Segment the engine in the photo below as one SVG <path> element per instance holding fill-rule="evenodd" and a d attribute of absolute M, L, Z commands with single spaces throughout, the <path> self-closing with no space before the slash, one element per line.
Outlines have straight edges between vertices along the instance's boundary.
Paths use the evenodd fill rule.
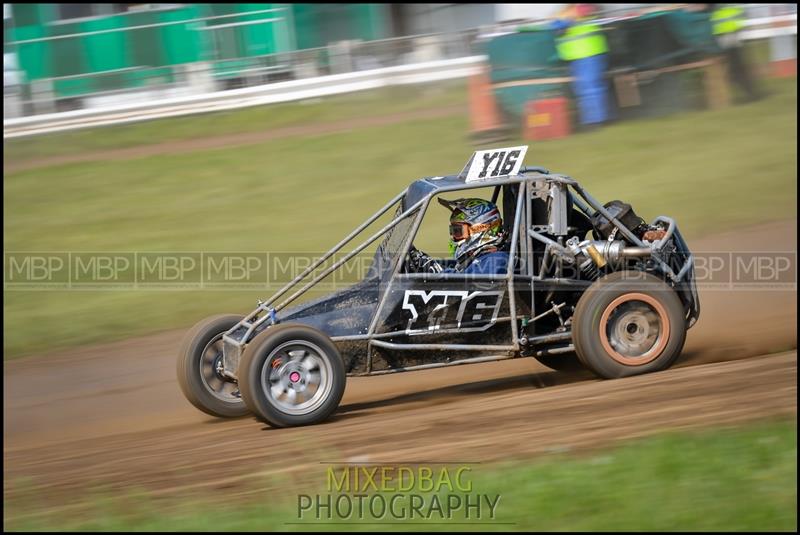
<path fill-rule="evenodd" d="M 630 204 L 617 200 L 601 205 L 581 189 L 576 189 L 580 194 L 580 198 L 562 183 L 544 181 L 532 187 L 529 234 L 533 257 L 534 289 L 531 296 L 532 315 L 529 321 L 523 324 L 526 337 L 549 332 L 564 333 L 570 330 L 575 307 L 589 285 L 604 275 L 620 270 L 643 271 L 656 275 L 674 286 L 683 279 L 690 282 L 676 289 L 687 307 L 687 317 L 691 319 L 697 317 L 696 294 L 691 279 L 691 256 L 672 218 L 660 216 L 649 224 L 635 213 Z"/>
<path fill-rule="evenodd" d="M 630 261 L 642 261 L 650 256 L 653 250 L 648 246 L 665 238 L 668 232 L 663 223 L 657 224 L 648 224 L 635 213 L 631 205 L 617 200 L 605 203 L 604 208 L 637 238 L 646 244 L 644 248 L 633 243 L 602 213 L 596 212 L 589 218 L 592 233 L 595 239 L 584 239 L 586 235 L 580 236 L 585 228 L 578 228 L 577 233 L 571 232 L 564 245 L 572 257 L 570 264 L 576 266 L 583 280 L 596 280 L 603 271 L 614 271 L 628 266 Z"/>

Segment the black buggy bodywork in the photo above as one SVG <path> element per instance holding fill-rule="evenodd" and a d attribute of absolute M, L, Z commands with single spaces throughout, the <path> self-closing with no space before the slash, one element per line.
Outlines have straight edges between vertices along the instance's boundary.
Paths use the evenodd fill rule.
<path fill-rule="evenodd" d="M 624 356 L 609 367 L 595 365 L 591 355 L 600 350 L 590 346 L 594 325 L 579 340 L 573 330 L 582 295 L 598 300 L 599 291 L 627 279 L 625 294 L 637 296 L 653 311 L 641 318 L 628 310 L 630 336 L 616 324 L 604 341 L 636 335 L 637 322 L 647 331 L 647 321 L 664 322 L 668 308 L 679 307 L 680 321 L 668 320 L 666 330 L 684 331 L 667 349 L 675 354 L 662 368 L 670 365 L 682 347 L 686 330 L 698 320 L 699 308 L 692 255 L 673 219 L 661 215 L 648 225 L 618 200 L 603 206 L 570 177 L 538 168 L 522 168 L 514 174 L 467 181 L 465 173 L 417 180 L 265 302 L 215 338 L 213 369 L 218 379 L 241 387 L 246 400 L 260 384 L 269 389 L 268 373 L 245 389 L 242 378 L 242 358 L 250 343 L 265 331 L 281 326 L 303 325 L 331 341 L 341 358 L 342 370 L 349 375 L 372 375 L 532 355 L 555 369 L 578 353 L 580 362 L 602 376 L 611 377 L 654 371 Z M 444 193 L 453 198 L 462 191 L 486 188 L 484 198 L 499 202 L 507 238 L 506 247 L 512 261 L 504 275 L 414 272 L 408 254 L 431 202 Z M 382 239 L 365 279 L 331 295 L 288 308 L 295 300 L 378 240 Z M 369 226 L 394 209 L 393 219 L 335 262 L 328 262 Z M 249 404 L 250 408 L 275 425 L 313 423 L 314 419 L 287 421 Z M 655 283 L 670 302 L 663 306 L 654 292 Z M 655 231 L 657 238 L 647 242 L 640 237 L 645 230 Z M 183 383 L 185 393 L 201 410 L 227 416 L 197 404 Z M 285 373 L 304 370 L 297 364 Z M 582 306 L 601 306 L 594 302 Z"/>

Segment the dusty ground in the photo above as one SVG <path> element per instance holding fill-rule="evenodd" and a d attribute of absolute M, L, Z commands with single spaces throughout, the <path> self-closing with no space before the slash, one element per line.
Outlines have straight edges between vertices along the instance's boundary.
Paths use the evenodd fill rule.
<path fill-rule="evenodd" d="M 264 484 L 264 474 L 318 469 L 320 461 L 414 461 L 483 462 L 530 456 L 555 449 L 592 447 L 665 429 L 718 425 L 761 418 L 796 416 L 797 375 L 796 342 L 796 286 L 792 289 L 701 289 L 701 321 L 689 333 L 685 351 L 675 368 L 658 374 L 604 382 L 587 373 L 565 374 L 550 371 L 530 358 L 369 378 L 351 378 L 339 413 L 325 425 L 275 431 L 251 418 L 223 421 L 204 416 L 183 400 L 175 378 L 174 359 L 182 331 L 164 334 L 4 363 L 4 498 L 11 503 L 27 485 L 43 486 L 36 496 L 48 504 L 69 506 L 81 493 L 75 490 L 100 485 L 116 490 L 137 486 L 161 495 L 226 487 L 226 496 L 246 493 Z M 796 251 L 796 220 L 689 242 L 694 251 Z"/>

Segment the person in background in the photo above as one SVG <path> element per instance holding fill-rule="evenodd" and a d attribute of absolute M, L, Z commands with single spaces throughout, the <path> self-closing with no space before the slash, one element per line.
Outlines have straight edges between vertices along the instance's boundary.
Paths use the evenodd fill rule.
<path fill-rule="evenodd" d="M 588 130 L 602 125 L 609 120 L 608 86 L 604 76 L 608 66 L 608 45 L 600 27 L 591 20 L 596 7 L 590 4 L 576 4 L 575 9 L 575 19 L 556 19 L 552 25 L 557 34 L 556 47 L 560 58 L 569 63 L 573 84 L 573 89 L 577 98 L 581 124 Z"/>
<path fill-rule="evenodd" d="M 718 44 L 723 50 L 727 60 L 729 76 L 732 82 L 740 87 L 745 93 L 748 102 L 759 100 L 762 96 L 756 85 L 747 63 L 742 44 L 741 31 L 744 27 L 745 12 L 743 8 L 730 4 L 708 4 L 708 9 L 711 13 L 710 18 L 713 34 Z"/>

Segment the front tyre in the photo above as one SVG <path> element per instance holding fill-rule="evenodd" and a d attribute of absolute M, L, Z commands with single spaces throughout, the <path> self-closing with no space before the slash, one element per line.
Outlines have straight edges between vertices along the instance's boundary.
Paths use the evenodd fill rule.
<path fill-rule="evenodd" d="M 603 378 L 618 378 L 664 370 L 673 364 L 678 357 L 684 345 L 687 330 L 684 308 L 676 292 L 663 281 L 652 275 L 640 272 L 620 271 L 608 275 L 596 281 L 581 297 L 577 304 L 573 318 L 573 341 L 577 355 L 585 366 Z"/>
<path fill-rule="evenodd" d="M 219 315 L 204 319 L 198 323 L 185 335 L 180 347 L 177 363 L 177 377 L 184 396 L 198 409 L 213 416 L 229 418 L 247 415 L 249 411 L 239 394 L 239 385 L 222 375 L 222 335 L 242 320 L 242 315 Z"/>
<path fill-rule="evenodd" d="M 243 400 L 251 411 L 274 427 L 284 427 L 314 424 L 325 420 L 336 410 L 344 392 L 346 381 L 346 374 L 342 359 L 337 348 L 325 334 L 311 327 L 295 324 L 284 324 L 268 328 L 253 339 L 247 346 L 243 354 L 239 370 L 239 383 Z"/>

